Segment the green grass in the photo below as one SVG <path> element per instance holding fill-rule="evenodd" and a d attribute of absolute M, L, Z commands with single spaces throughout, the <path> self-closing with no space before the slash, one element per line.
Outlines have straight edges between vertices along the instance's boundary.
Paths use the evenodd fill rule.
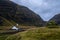
<path fill-rule="evenodd" d="M 14 32 L 15 32 L 15 30 L 0 30 L 0 40 L 5 40 L 8 36 L 15 34 Z M 11 33 L 11 32 L 13 32 Z M 8 32 L 9 32 L 9 33 Z M 7 34 L 8 33 L 8 34 Z"/>
<path fill-rule="evenodd" d="M 13 34 L 0 34 L 0 40 L 4 40 L 9 36 Z"/>
<path fill-rule="evenodd" d="M 28 31 L 18 33 L 13 35 L 6 38 L 6 40 L 60 40 L 60 28 L 51 28 L 53 29 L 47 28 L 34 28 L 27 30 Z"/>

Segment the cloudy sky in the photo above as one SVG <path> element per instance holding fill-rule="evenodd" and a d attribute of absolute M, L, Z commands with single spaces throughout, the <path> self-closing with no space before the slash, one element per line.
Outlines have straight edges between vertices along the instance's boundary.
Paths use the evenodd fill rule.
<path fill-rule="evenodd" d="M 43 19 L 44 20 L 46 21 L 50 19 L 55 15 L 59 13 L 60 13 L 60 0 L 11 0 L 14 2 L 20 5 L 23 5 L 27 7 L 36 13 L 40 15 Z"/>

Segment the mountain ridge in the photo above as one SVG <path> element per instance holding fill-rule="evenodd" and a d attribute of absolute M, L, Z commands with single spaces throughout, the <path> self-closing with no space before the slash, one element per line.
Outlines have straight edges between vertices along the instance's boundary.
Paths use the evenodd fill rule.
<path fill-rule="evenodd" d="M 7 1 L 3 0 L 4 1 L 0 0 L 0 16 L 6 19 L 7 20 L 11 21 L 12 20 L 16 23 L 20 24 L 29 25 L 42 26 L 44 25 L 44 22 L 40 16 L 32 11 L 28 8 L 24 6 L 20 5 L 17 4 L 11 1 Z M 0 22 L 3 23 L 3 22 L 4 21 Z"/>
<path fill-rule="evenodd" d="M 48 21 L 55 21 L 57 25 L 60 25 L 60 17 L 59 19 L 60 15 L 60 14 L 57 14 Z"/>

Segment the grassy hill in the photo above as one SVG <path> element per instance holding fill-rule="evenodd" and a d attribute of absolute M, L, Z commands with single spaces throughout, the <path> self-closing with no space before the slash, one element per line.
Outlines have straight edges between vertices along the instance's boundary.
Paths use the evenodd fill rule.
<path fill-rule="evenodd" d="M 47 28 L 34 28 L 27 30 L 28 31 L 18 33 L 13 35 L 6 38 L 6 40 L 60 40 L 60 28 L 51 28 L 53 29 Z"/>
<path fill-rule="evenodd" d="M 7 26 L 11 26 L 16 23 L 12 20 L 9 21 L 9 20 L 5 18 L 0 16 L 0 17 L 2 20 L 2 24 L 0 25 Z"/>

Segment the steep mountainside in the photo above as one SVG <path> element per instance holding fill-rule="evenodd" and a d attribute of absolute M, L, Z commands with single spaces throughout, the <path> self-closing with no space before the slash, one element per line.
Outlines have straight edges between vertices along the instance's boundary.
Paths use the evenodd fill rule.
<path fill-rule="evenodd" d="M 56 24 L 60 25 L 60 14 L 55 15 L 52 19 L 49 20 L 51 21 L 55 21 L 56 23 Z"/>
<path fill-rule="evenodd" d="M 44 22 L 39 15 L 36 14 L 32 11 L 26 7 L 25 7 L 21 5 L 19 5 L 15 3 L 8 0 L 0 0 L 0 25 L 9 25 L 7 24 L 11 25 L 12 24 L 13 25 L 15 23 L 26 25 L 31 25 L 40 26 L 38 25 L 43 26 Z M 8 22 L 7 23 L 7 21 L 8 21 Z"/>

